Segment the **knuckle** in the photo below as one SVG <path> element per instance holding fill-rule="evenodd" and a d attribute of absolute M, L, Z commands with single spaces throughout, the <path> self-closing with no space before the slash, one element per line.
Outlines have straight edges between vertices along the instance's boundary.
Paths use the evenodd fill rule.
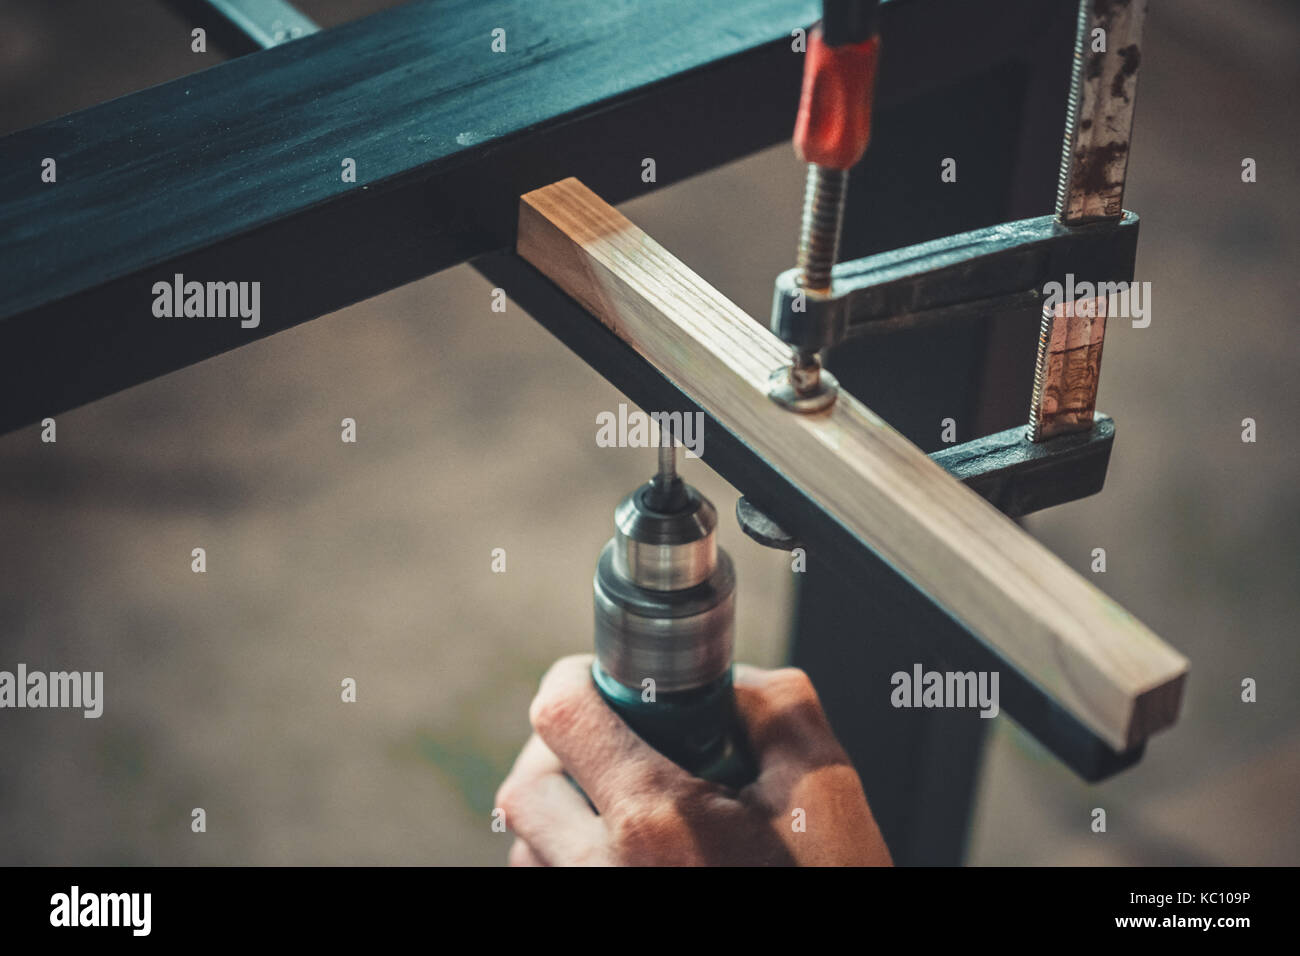
<path fill-rule="evenodd" d="M 529 717 L 533 730 L 545 740 L 572 727 L 577 720 L 581 709 L 581 701 L 572 695 L 548 690 L 544 687 L 533 700 L 529 709 Z"/>
<path fill-rule="evenodd" d="M 547 732 L 563 732 L 571 728 L 581 716 L 586 699 L 584 692 L 590 682 L 587 672 L 590 666 L 591 655 L 573 655 L 556 661 L 542 678 L 539 689 L 530 706 L 529 717 L 534 730 L 545 739 Z"/>
<path fill-rule="evenodd" d="M 723 819 L 732 806 L 713 785 L 701 780 L 693 779 L 686 783 L 679 782 L 673 786 L 661 786 L 651 783 L 646 791 L 629 794 L 610 821 L 611 833 L 614 844 L 624 858 L 630 861 L 665 861 L 688 858 L 687 849 L 696 845 L 695 831 L 700 827 L 707 828 Z"/>
<path fill-rule="evenodd" d="M 634 858 L 642 858 L 658 856 L 660 852 L 676 845 L 683 829 L 683 821 L 680 816 L 672 807 L 659 804 L 639 808 L 634 812 L 621 816 L 613 826 L 614 841 L 623 855 Z"/>
<path fill-rule="evenodd" d="M 816 690 L 810 678 L 802 669 L 791 667 L 786 667 L 772 671 L 770 676 L 771 686 L 791 703 L 814 703 L 820 706 Z"/>
<path fill-rule="evenodd" d="M 505 815 L 506 826 L 509 827 L 511 821 L 520 805 L 522 796 L 516 782 L 512 779 L 507 779 L 499 787 L 494 797 L 493 807 L 503 810 Z"/>
<path fill-rule="evenodd" d="M 581 653 L 579 654 L 572 654 L 561 658 L 553 665 L 553 669 L 571 669 L 585 672 L 590 666 L 593 659 L 593 655 L 589 653 Z"/>

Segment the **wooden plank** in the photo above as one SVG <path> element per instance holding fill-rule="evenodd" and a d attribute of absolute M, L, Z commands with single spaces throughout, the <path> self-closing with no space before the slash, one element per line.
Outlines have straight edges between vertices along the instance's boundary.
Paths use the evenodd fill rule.
<path fill-rule="evenodd" d="M 572 177 L 527 194 L 521 200 L 517 251 L 729 429 L 744 437 L 756 452 L 1005 661 L 1118 751 L 1127 751 L 1176 719 L 1187 662 L 1180 654 L 944 470 L 853 397 L 845 393 L 828 413 L 817 416 L 792 415 L 766 396 L 768 375 L 788 362 L 790 349 Z"/>

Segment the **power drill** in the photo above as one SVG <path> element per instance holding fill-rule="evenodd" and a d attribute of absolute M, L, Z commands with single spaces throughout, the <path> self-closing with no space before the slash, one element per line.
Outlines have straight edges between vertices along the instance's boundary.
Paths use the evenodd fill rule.
<path fill-rule="evenodd" d="M 684 768 L 702 778 L 737 788 L 753 780 L 757 771 L 736 713 L 732 677 L 735 572 L 730 556 L 716 545 L 717 512 L 708 500 L 676 474 L 676 450 L 665 432 L 660 448 L 658 474 L 624 498 L 615 510 L 615 534 L 602 550 L 594 577 L 595 641 L 594 681 L 605 700 L 643 739 Z"/>

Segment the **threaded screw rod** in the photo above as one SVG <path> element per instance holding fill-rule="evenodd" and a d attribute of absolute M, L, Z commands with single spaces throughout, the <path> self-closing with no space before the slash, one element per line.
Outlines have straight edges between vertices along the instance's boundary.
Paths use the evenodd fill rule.
<path fill-rule="evenodd" d="M 831 286 L 833 267 L 836 261 L 842 228 L 849 175 L 848 171 L 809 163 L 808 167 L 796 265 L 799 271 L 798 283 L 802 288 L 818 292 L 828 292 Z M 791 384 L 798 395 L 809 395 L 819 390 L 821 374 L 821 360 L 816 350 L 801 349 L 796 352 L 790 375 Z"/>
<path fill-rule="evenodd" d="M 1053 322 L 1054 309 L 1049 305 L 1045 305 L 1042 312 L 1032 393 L 1027 437 L 1032 442 L 1039 442 L 1042 436 L 1041 425 L 1041 414 L 1047 370 L 1049 341 Z"/>

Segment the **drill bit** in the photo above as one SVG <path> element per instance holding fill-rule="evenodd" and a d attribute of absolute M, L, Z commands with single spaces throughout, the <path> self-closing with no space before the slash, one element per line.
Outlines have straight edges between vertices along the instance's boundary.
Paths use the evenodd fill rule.
<path fill-rule="evenodd" d="M 676 478 L 676 448 L 669 436 L 664 435 L 659 448 L 658 459 L 659 468 L 657 478 L 661 483 L 669 483 Z"/>
<path fill-rule="evenodd" d="M 661 437 L 658 453 L 658 472 L 652 477 L 647 495 L 647 505 L 658 512 L 669 513 L 679 510 L 685 500 L 684 485 L 677 473 L 676 466 L 676 447 L 670 434 L 665 427 L 660 433 Z"/>

